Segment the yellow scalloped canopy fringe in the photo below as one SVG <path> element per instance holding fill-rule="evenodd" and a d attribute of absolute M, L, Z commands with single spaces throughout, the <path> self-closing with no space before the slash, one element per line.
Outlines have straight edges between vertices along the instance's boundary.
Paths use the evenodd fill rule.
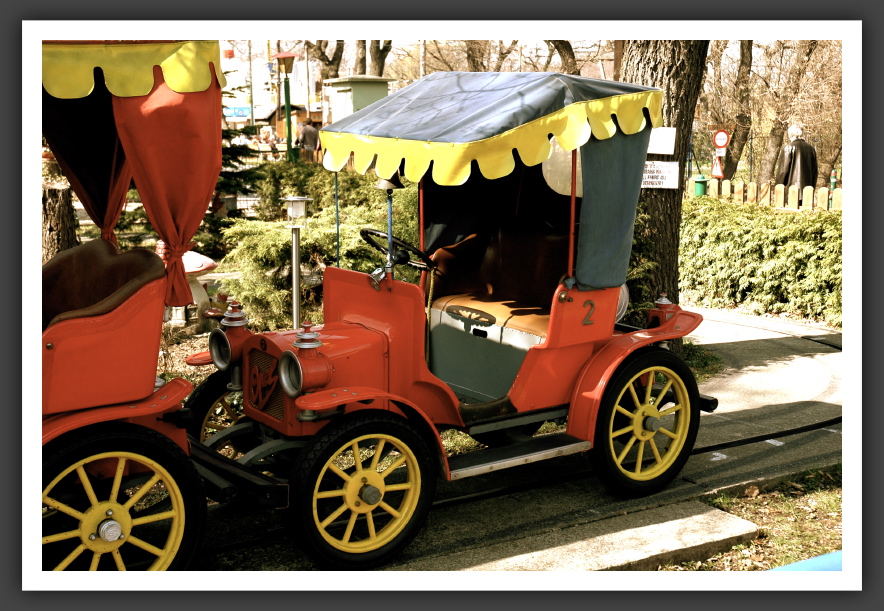
<path fill-rule="evenodd" d="M 551 114 L 489 138 L 469 143 L 428 142 L 323 131 L 320 136 L 325 152 L 323 166 L 332 171 L 340 171 L 353 153 L 355 171 L 364 174 L 374 162 L 377 176 L 388 178 L 396 172 L 404 158 L 406 179 L 418 182 L 433 162 L 432 178 L 436 184 L 451 186 L 464 184 L 470 174 L 472 160 L 476 160 L 483 177 L 490 179 L 502 178 L 513 171 L 515 162 L 512 151 L 517 149 L 520 159 L 528 166 L 536 165 L 549 157 L 551 148 L 548 135 L 553 134 L 563 149 L 570 151 L 586 143 L 592 133 L 599 139 L 607 139 L 615 134 L 617 127 L 612 117 L 616 117 L 622 131 L 627 134 L 637 133 L 645 127 L 644 108 L 648 108 L 653 128 L 662 126 L 662 91 L 655 90 L 574 103 Z"/>
<path fill-rule="evenodd" d="M 67 99 L 81 98 L 89 95 L 94 89 L 93 71 L 96 66 L 102 69 L 108 90 L 116 97 L 131 97 L 147 95 L 154 86 L 153 66 L 161 66 L 166 84 L 175 92 L 182 93 L 205 91 L 211 85 L 212 73 L 209 64 L 214 64 L 214 74 L 222 88 L 227 84 L 220 67 L 220 50 L 218 41 L 187 41 L 167 43 L 76 44 L 43 44 L 42 49 L 42 85 L 52 97 Z"/>

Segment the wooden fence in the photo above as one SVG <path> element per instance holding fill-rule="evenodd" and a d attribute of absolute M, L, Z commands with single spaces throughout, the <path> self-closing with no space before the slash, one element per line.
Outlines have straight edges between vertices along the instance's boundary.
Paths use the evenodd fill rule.
<path fill-rule="evenodd" d="M 809 186 L 803 189 L 803 202 L 799 205 L 799 189 L 793 185 L 787 191 L 784 185 L 773 185 L 769 183 L 758 184 L 753 182 L 746 184 L 742 181 L 732 183 L 728 180 L 709 179 L 706 185 L 706 195 L 735 203 L 746 203 L 773 207 L 786 210 L 827 211 L 842 211 L 842 191 L 841 187 L 831 190 L 826 187 L 815 189 Z M 692 177 L 688 182 L 686 192 L 687 196 L 695 196 L 696 180 Z"/>

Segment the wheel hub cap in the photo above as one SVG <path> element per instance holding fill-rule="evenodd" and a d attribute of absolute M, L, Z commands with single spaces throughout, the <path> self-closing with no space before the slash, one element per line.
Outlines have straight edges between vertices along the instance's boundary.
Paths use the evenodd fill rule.
<path fill-rule="evenodd" d="M 368 513 L 372 511 L 383 498 L 385 486 L 383 478 L 377 473 L 370 471 L 361 471 L 354 476 L 346 487 L 346 498 L 349 508 L 356 513 Z"/>
<path fill-rule="evenodd" d="M 371 505 L 375 505 L 380 502 L 383 496 L 381 490 L 374 486 L 370 485 L 366 485 L 362 487 L 359 495 L 362 500 Z"/>
<path fill-rule="evenodd" d="M 661 423 L 660 419 L 654 416 L 649 416 L 645 418 L 643 427 L 646 431 L 655 432 L 659 431 L 661 427 Z"/>
<path fill-rule="evenodd" d="M 101 523 L 98 529 L 98 535 L 103 541 L 111 542 L 120 539 L 123 529 L 122 525 L 114 519 L 108 519 Z"/>
<path fill-rule="evenodd" d="M 647 403 L 642 405 L 633 425 L 633 434 L 639 440 L 646 441 L 654 437 L 659 429 L 663 426 L 659 416 L 659 412 L 653 403 Z"/>

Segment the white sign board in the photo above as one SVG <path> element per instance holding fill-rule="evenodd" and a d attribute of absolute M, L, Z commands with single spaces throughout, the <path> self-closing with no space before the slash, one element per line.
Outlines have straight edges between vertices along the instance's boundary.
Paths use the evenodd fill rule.
<path fill-rule="evenodd" d="M 650 139 L 647 154 L 654 154 L 670 155 L 674 154 L 674 149 L 676 133 L 676 128 L 672 127 L 651 128 Z"/>
<path fill-rule="evenodd" d="M 727 156 L 726 155 L 727 148 L 716 148 L 716 156 L 721 157 Z"/>
<path fill-rule="evenodd" d="M 644 171 L 642 183 L 642 188 L 651 188 L 674 189 L 678 189 L 679 174 L 679 162 L 646 161 Z"/>

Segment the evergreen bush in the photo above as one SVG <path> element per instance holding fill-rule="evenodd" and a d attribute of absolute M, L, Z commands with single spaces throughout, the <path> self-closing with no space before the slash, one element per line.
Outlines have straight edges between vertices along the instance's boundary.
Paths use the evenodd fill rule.
<path fill-rule="evenodd" d="M 842 322 L 842 218 L 838 212 L 779 212 L 772 208 L 732 204 L 708 198 L 686 198 L 683 205 L 680 252 L 680 281 L 683 298 L 704 307 L 727 307 L 742 306 L 752 314 L 787 314 L 840 327 Z"/>
<path fill-rule="evenodd" d="M 240 277 L 222 280 L 222 286 L 242 304 L 255 330 L 291 328 L 292 304 L 291 229 L 282 204 L 273 205 L 274 194 L 299 195 L 313 198 L 311 210 L 299 233 L 301 266 L 320 272 L 325 266 L 332 265 L 368 273 L 384 264 L 384 255 L 371 247 L 359 236 L 359 229 L 366 227 L 387 231 L 387 199 L 385 191 L 374 188 L 378 178 L 373 175 L 364 176 L 353 172 L 339 172 L 338 196 L 339 204 L 336 212 L 334 192 L 334 174 L 315 165 L 272 162 L 264 165 L 268 168 L 266 178 L 257 184 L 257 191 L 262 194 L 262 220 L 235 219 L 229 227 L 222 229 L 223 241 L 232 247 L 218 271 L 238 271 Z M 418 246 L 418 230 L 417 185 L 405 181 L 406 189 L 393 191 L 393 235 L 411 244 Z M 321 287 L 301 286 L 301 303 L 317 303 Z M 400 266 L 394 271 L 397 279 L 415 282 L 420 278 L 416 269 Z M 340 220 L 340 262 L 335 261 L 338 255 L 336 217 Z"/>

